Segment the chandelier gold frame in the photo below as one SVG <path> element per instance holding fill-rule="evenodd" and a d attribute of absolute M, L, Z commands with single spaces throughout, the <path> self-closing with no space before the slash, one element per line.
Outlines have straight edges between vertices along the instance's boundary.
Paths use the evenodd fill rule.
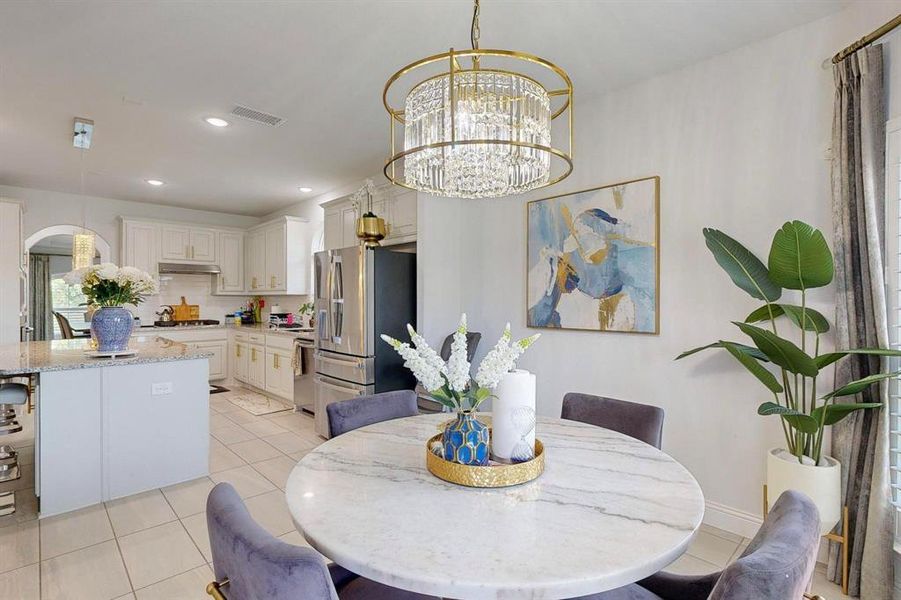
<path fill-rule="evenodd" d="M 424 150 L 476 144 L 497 145 L 534 149 L 545 152 L 562 160 L 565 168 L 556 176 L 550 175 L 548 181 L 531 189 L 540 189 L 558 183 L 570 175 L 573 169 L 573 85 L 571 79 L 563 69 L 547 60 L 531 54 L 517 51 L 478 48 L 456 51 L 452 48 L 447 52 L 434 55 L 411 63 L 397 71 L 388 79 L 383 92 L 383 104 L 389 115 L 390 156 L 385 163 L 383 170 L 385 177 L 394 184 L 408 189 L 417 190 L 414 186 L 409 185 L 397 174 L 397 163 L 407 156 Z M 551 111 L 551 122 L 565 114 L 567 121 L 567 150 L 521 141 L 495 139 L 479 139 L 457 140 L 455 128 L 456 100 L 454 86 L 455 73 L 481 71 L 508 74 L 530 80 L 543 88 L 551 99 L 563 97 L 564 101 L 560 107 Z M 405 76 L 427 66 L 447 61 L 448 70 L 425 78 L 410 86 L 404 98 L 415 88 L 425 82 L 440 77 L 449 77 L 450 130 L 451 140 L 422 145 L 397 152 L 396 129 L 405 124 L 403 108 L 394 108 L 387 99 L 392 86 Z M 541 67 L 558 78 L 562 86 L 551 88 L 520 72 L 496 68 L 481 68 L 481 59 L 486 57 L 519 61 Z M 463 69 L 457 60 L 462 58 L 472 58 L 473 69 Z"/>

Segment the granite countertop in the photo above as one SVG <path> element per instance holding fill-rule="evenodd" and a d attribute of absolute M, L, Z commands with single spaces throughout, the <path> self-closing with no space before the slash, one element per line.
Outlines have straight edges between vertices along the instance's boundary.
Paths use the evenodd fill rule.
<path fill-rule="evenodd" d="M 0 376 L 21 375 L 40 372 L 164 362 L 205 358 L 212 356 L 208 351 L 193 349 L 186 345 L 155 336 L 139 340 L 132 339 L 129 344 L 129 349 L 138 351 L 134 356 L 118 358 L 91 358 L 84 353 L 90 349 L 90 339 L 86 338 L 67 340 L 41 341 L 0 345 Z"/>
<path fill-rule="evenodd" d="M 217 325 L 163 326 L 149 326 L 135 327 L 132 335 L 163 335 L 167 332 L 206 330 L 225 330 L 244 331 L 250 333 L 255 333 L 274 334 L 297 338 L 312 340 L 314 339 L 314 331 L 293 331 L 281 329 L 277 329 L 269 327 L 268 323 L 260 323 L 249 325 L 236 325 L 232 323 L 221 323 Z"/>

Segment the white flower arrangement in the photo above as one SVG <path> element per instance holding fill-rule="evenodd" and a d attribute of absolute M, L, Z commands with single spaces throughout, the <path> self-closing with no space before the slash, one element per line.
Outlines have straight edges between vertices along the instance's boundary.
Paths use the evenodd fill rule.
<path fill-rule="evenodd" d="M 386 335 L 381 336 L 383 340 L 391 345 L 404 359 L 404 366 L 410 369 L 416 378 L 435 399 L 443 405 L 456 411 L 475 410 L 481 402 L 488 398 L 503 376 L 514 368 L 516 361 L 541 335 L 536 334 L 512 343 L 510 324 L 507 323 L 503 334 L 496 345 L 481 362 L 475 378 L 471 379 L 466 340 L 467 328 L 466 314 L 463 314 L 451 344 L 451 355 L 446 363 L 411 326 L 407 325 L 413 345 L 398 340 Z"/>
<path fill-rule="evenodd" d="M 71 271 L 64 278 L 65 282 L 71 285 L 80 285 L 89 305 L 104 307 L 116 307 L 128 304 L 136 305 L 144 301 L 145 297 L 158 293 L 158 286 L 156 280 L 148 273 L 134 267 L 119 267 L 112 263 L 103 263 Z"/>

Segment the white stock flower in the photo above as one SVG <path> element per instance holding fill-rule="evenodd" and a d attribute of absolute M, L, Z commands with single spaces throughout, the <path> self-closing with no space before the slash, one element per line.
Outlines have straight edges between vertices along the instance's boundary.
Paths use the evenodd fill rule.
<path fill-rule="evenodd" d="M 469 385 L 470 373 L 470 364 L 467 359 L 467 338 L 466 340 L 467 328 L 466 316 L 465 312 L 461 317 L 460 323 L 453 336 L 451 348 L 451 354 L 447 364 L 447 376 L 450 388 L 454 391 L 459 392 L 464 392 Z"/>
<path fill-rule="evenodd" d="M 439 372 L 445 375 L 447 374 L 447 365 L 437 352 L 431 348 L 424 338 L 408 323 L 407 328 L 413 344 L 422 359 Z"/>
<path fill-rule="evenodd" d="M 504 375 L 514 368 L 516 359 L 541 336 L 538 334 L 522 339 L 512 344 L 510 342 L 511 337 L 510 326 L 508 322 L 501 338 L 495 346 L 482 361 L 475 378 L 476 382 L 482 387 L 493 389 Z"/>
<path fill-rule="evenodd" d="M 444 380 L 440 372 L 423 360 L 417 351 L 408 344 L 395 339 L 383 334 L 381 338 L 392 346 L 404 359 L 404 366 L 412 371 L 417 380 L 430 392 L 434 392 L 440 389 L 444 384 Z"/>
<path fill-rule="evenodd" d="M 114 263 L 103 263 L 94 267 L 97 277 L 103 280 L 107 280 L 118 281 L 119 269 Z"/>

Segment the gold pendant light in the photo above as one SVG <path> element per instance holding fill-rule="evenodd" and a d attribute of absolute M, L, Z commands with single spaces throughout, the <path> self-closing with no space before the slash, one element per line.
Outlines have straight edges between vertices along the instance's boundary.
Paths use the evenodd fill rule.
<path fill-rule="evenodd" d="M 572 81 L 564 70 L 545 59 L 521 52 L 479 48 L 479 0 L 475 0 L 471 31 L 472 49 L 438 54 L 409 64 L 392 75 L 384 88 L 383 103 L 389 114 L 390 156 L 384 167 L 384 174 L 393 184 L 441 196 L 471 198 L 484 198 L 508 196 L 555 184 L 569 175 L 573 167 Z M 568 139 L 567 151 L 553 147 L 552 122 L 564 114 L 567 122 L 562 136 Z M 402 107 L 392 105 L 393 86 L 407 89 Z M 400 84 L 409 75 L 419 76 L 418 82 L 411 85 Z M 403 129 L 403 150 L 398 151 L 397 136 L 401 125 Z M 463 68 L 459 60 L 471 58 L 471 68 Z"/>

